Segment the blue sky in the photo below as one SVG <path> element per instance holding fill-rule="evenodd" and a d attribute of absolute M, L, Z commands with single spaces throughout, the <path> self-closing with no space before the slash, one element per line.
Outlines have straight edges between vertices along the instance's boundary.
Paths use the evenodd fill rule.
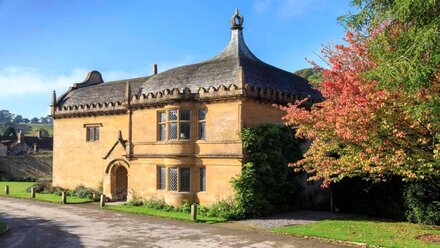
<path fill-rule="evenodd" d="M 128 1 L 108 1 L 100 0 L 68 1 L 42 0 L 38 1 L 0 0 L 0 109 L 6 109 L 29 118 L 43 116 L 49 113 L 50 96 L 53 89 L 60 95 L 73 83 L 82 81 L 89 70 L 97 70 L 101 72 L 105 81 L 150 75 L 152 63 L 158 64 L 159 72 L 177 66 L 207 60 L 219 53 L 226 45 L 230 37 L 230 27 L 229 20 L 236 6 L 245 19 L 244 26 L 244 34 L 247 44 L 256 56 L 268 63 L 289 71 L 293 71 L 309 66 L 305 59 L 319 60 L 316 55 L 324 44 L 341 42 L 344 31 L 335 18 L 356 10 L 350 9 L 349 0 L 253 0 L 243 1 L 221 0 Z"/>

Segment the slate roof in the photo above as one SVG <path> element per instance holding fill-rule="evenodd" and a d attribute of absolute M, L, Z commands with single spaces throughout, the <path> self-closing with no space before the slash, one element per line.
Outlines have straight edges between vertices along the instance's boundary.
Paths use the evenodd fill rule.
<path fill-rule="evenodd" d="M 239 80 L 239 71 L 241 66 L 244 76 L 244 83 L 248 85 L 280 91 L 304 97 L 310 95 L 313 99 L 320 100 L 321 96 L 319 92 L 313 89 L 309 83 L 304 79 L 290 72 L 275 67 L 265 63 L 256 57 L 249 49 L 245 43 L 241 25 L 244 19 L 236 13 L 231 20 L 232 30 L 231 40 L 225 49 L 219 54 L 212 59 L 204 62 L 174 68 L 152 76 L 102 83 L 102 79 L 89 84 L 81 83 L 82 86 L 71 90 L 59 99 L 57 105 L 62 106 L 81 105 L 95 103 L 99 103 L 121 101 L 125 100 L 125 89 L 127 80 L 131 83 L 132 94 L 142 94 L 155 93 L 167 89 L 171 90 L 176 88 L 181 91 L 186 88 L 190 89 L 192 93 L 196 93 L 202 87 L 206 89 L 212 86 L 217 89 L 222 85 L 227 87 L 232 84 L 237 85 Z M 236 23 L 235 18 L 240 18 L 240 24 Z M 95 72 L 100 76 L 99 72 Z"/>
<path fill-rule="evenodd" d="M 218 55 L 212 59 L 201 63 L 178 67 L 150 77 L 142 86 L 142 93 L 147 94 L 151 92 L 157 92 L 158 89 L 167 89 L 177 88 L 181 90 L 187 87 L 193 92 L 197 92 L 200 87 L 207 89 L 212 86 L 217 88 L 221 85 L 228 86 L 231 84 L 237 84 L 240 66 L 242 67 L 246 85 L 268 88 L 298 95 L 306 96 L 310 95 L 315 98 L 320 98 L 320 94 L 311 88 L 310 84 L 304 79 L 294 74 L 264 63 L 251 52 L 244 41 L 242 30 L 241 29 L 232 30 L 231 40 L 225 49 Z"/>
<path fill-rule="evenodd" d="M 23 139 L 23 143 L 24 143 L 30 147 L 34 144 L 38 144 L 37 145 L 40 150 L 53 150 L 53 137 L 46 137 L 28 136 L 24 136 Z M 9 148 L 7 149 L 11 149 L 20 143 L 17 140 L 17 136 L 0 136 L 0 143 L 7 146 Z"/>
<path fill-rule="evenodd" d="M 87 104 L 96 103 L 101 103 L 119 101 L 124 101 L 125 91 L 127 80 L 131 84 L 132 94 L 140 94 L 142 84 L 150 77 L 140 77 L 136 78 L 107 82 L 103 83 L 75 89 L 69 92 L 58 100 L 58 106 L 70 106 Z"/>

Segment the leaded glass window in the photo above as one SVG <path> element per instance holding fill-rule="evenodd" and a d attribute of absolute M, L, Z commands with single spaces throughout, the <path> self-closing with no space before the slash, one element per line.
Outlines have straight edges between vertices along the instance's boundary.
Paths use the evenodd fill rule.
<path fill-rule="evenodd" d="M 178 111 L 176 110 L 170 110 L 169 113 L 169 121 L 177 121 L 178 119 Z"/>
<path fill-rule="evenodd" d="M 159 141 L 163 141 L 166 140 L 166 112 L 159 112 L 158 115 L 159 122 L 158 123 L 158 139 Z"/>
<path fill-rule="evenodd" d="M 188 122 L 184 122 L 180 123 L 180 139 L 185 140 L 189 140 L 190 138 L 190 123 Z"/>
<path fill-rule="evenodd" d="M 202 140 L 206 139 L 206 111 L 205 109 L 201 109 L 200 111 L 199 109 L 199 117 L 198 115 L 199 120 L 198 127 L 199 125 L 198 132 L 199 130 L 198 135 L 199 136 L 198 138 Z"/>
<path fill-rule="evenodd" d="M 190 190 L 190 188 L 191 182 L 190 184 L 191 179 L 190 172 L 190 168 L 180 168 L 180 187 L 180 191 L 187 192 L 191 191 Z"/>
<path fill-rule="evenodd" d="M 199 172 L 200 178 L 200 191 L 206 191 L 206 169 L 207 168 L 204 167 L 200 168 Z"/>
<path fill-rule="evenodd" d="M 177 185 L 178 185 L 177 181 L 178 177 L 178 169 L 176 168 L 169 168 L 168 175 L 168 190 L 171 191 L 176 191 L 178 190 Z"/>
<path fill-rule="evenodd" d="M 161 190 L 165 190 L 166 188 L 166 167 L 162 166 L 159 166 L 158 169 L 158 189 Z"/>
<path fill-rule="evenodd" d="M 189 121 L 190 119 L 190 111 L 188 110 L 181 110 L 180 113 L 180 120 L 183 121 L 181 120 L 185 121 Z"/>
<path fill-rule="evenodd" d="M 169 138 L 167 139 L 172 140 L 176 140 L 177 138 L 177 122 L 170 122 L 169 125 Z"/>
<path fill-rule="evenodd" d="M 187 140 L 191 139 L 191 110 L 181 110 L 173 109 L 166 112 L 158 112 L 158 140 L 161 141 L 168 139 L 169 140 Z"/>

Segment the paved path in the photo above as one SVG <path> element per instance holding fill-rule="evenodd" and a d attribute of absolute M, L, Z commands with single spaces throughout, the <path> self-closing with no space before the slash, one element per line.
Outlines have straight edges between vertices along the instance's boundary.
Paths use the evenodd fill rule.
<path fill-rule="evenodd" d="M 0 197 L 0 221 L 4 222 L 10 226 L 9 232 L 0 236 L 0 247 L 119 247 L 253 247 L 257 248 L 268 247 L 315 247 L 319 248 L 330 247 L 340 247 L 339 245 L 317 240 L 312 240 L 290 237 L 285 235 L 273 234 L 261 231 L 233 227 L 233 225 L 217 224 L 212 225 L 182 222 L 152 217 L 98 210 L 95 205 L 62 205 Z"/>

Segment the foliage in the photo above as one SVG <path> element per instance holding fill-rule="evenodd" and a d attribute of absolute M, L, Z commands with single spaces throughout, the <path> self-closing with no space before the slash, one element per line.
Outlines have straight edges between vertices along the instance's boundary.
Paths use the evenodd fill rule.
<path fill-rule="evenodd" d="M 314 85 L 319 85 L 319 83 L 321 83 L 323 78 L 322 77 L 322 73 L 319 68 L 315 67 L 317 68 L 306 68 L 295 71 L 294 74 L 295 74 L 307 80 Z"/>
<path fill-rule="evenodd" d="M 3 132 L 3 136 L 11 136 L 16 137 L 17 135 L 17 134 L 14 128 L 12 127 L 7 127 Z"/>
<path fill-rule="evenodd" d="M 189 201 L 184 200 L 184 201 L 181 207 L 178 208 L 178 211 L 185 213 L 190 213 L 191 211 L 191 205 L 187 202 Z"/>
<path fill-rule="evenodd" d="M 80 198 L 86 198 L 93 199 L 94 194 L 95 196 L 100 194 L 101 193 L 91 188 L 85 187 L 84 185 L 80 185 L 76 187 L 73 192 L 74 195 Z"/>
<path fill-rule="evenodd" d="M 358 177 L 354 178 L 345 178 L 338 182 L 331 185 L 334 209 L 339 212 L 366 215 L 372 217 L 376 217 L 399 220 L 404 218 L 404 206 L 402 197 L 403 191 L 403 181 L 399 178 L 393 178 L 386 182 L 374 183 L 370 181 L 365 181 Z"/>
<path fill-rule="evenodd" d="M 9 112 L 9 110 L 0 110 L 0 122 L 4 123 L 8 123 L 12 122 L 13 118 L 14 118 L 14 114 Z"/>
<path fill-rule="evenodd" d="M 244 216 L 242 214 L 243 212 L 238 209 L 237 208 L 234 201 L 230 200 L 221 200 L 207 207 L 202 207 L 204 206 L 199 207 L 199 211 L 201 215 L 208 217 L 216 217 L 228 220 L 233 220 L 240 219 Z"/>
<path fill-rule="evenodd" d="M 323 179 L 326 186 L 345 177 L 357 176 L 378 181 L 397 175 L 406 180 L 418 180 L 440 175 L 440 93 L 440 57 L 439 42 L 440 38 L 439 7 L 438 1 L 415 0 L 411 1 L 355 0 L 354 4 L 361 7 L 360 13 L 342 18 L 348 29 L 345 40 L 347 44 L 323 48 L 323 54 L 329 63 L 330 69 L 322 69 L 324 82 L 318 86 L 325 100 L 306 109 L 302 100 L 281 109 L 286 110 L 285 122 L 297 127 L 297 136 L 313 140 L 313 144 L 305 155 L 304 159 L 292 165 L 314 175 L 313 179 Z"/>
<path fill-rule="evenodd" d="M 428 180 L 410 183 L 405 187 L 404 196 L 406 207 L 407 208 L 406 215 L 407 219 L 412 222 L 436 225 L 440 225 L 440 182 L 437 177 L 437 179 Z"/>
<path fill-rule="evenodd" d="M 242 132 L 243 147 L 246 153 L 246 158 L 240 176 L 232 180 L 233 187 L 235 192 L 235 201 L 236 212 L 235 214 L 244 216 L 258 216 L 278 210 L 291 208 L 297 204 L 298 196 L 301 189 L 297 182 L 294 179 L 295 175 L 292 169 L 287 166 L 289 161 L 295 161 L 301 158 L 301 151 L 299 147 L 300 142 L 293 137 L 293 130 L 289 127 L 287 127 L 271 124 L 261 126 L 244 128 Z"/>
<path fill-rule="evenodd" d="M 336 240 L 348 241 L 367 244 L 368 247 L 384 247 L 407 248 L 419 248 L 438 247 L 438 244 L 431 243 L 427 243 L 416 238 L 420 236 L 430 234 L 440 235 L 440 229 L 434 226 L 430 226 L 400 222 L 394 222 L 375 219 L 371 219 L 358 217 L 359 218 L 353 218 L 329 220 L 319 221 L 311 224 L 297 225 L 287 227 L 283 227 L 272 229 L 276 232 L 302 236 L 322 238 Z M 358 247 L 366 247 L 362 245 Z"/>

